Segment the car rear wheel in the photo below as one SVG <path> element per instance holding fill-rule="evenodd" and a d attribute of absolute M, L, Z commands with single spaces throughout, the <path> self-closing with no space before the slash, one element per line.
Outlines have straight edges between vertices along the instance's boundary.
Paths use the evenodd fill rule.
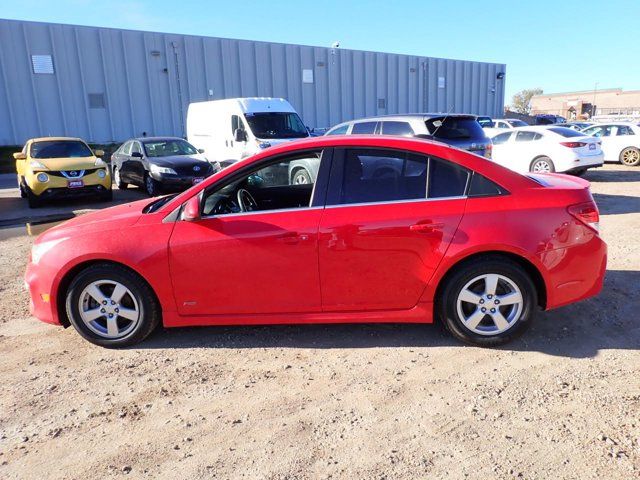
<path fill-rule="evenodd" d="M 128 183 L 124 182 L 122 179 L 121 175 L 120 170 L 118 167 L 114 167 L 113 175 L 114 181 L 114 182 L 118 188 L 119 189 L 125 189 L 128 187 Z"/>
<path fill-rule="evenodd" d="M 636 166 L 640 165 L 640 149 L 633 147 L 628 147 L 621 151 L 620 158 L 621 163 L 627 166 Z"/>
<path fill-rule="evenodd" d="M 545 156 L 536 158 L 531 164 L 530 167 L 530 171 L 536 173 L 551 173 L 555 172 L 555 167 L 552 160 L 548 157 Z"/>
<path fill-rule="evenodd" d="M 138 343 L 148 336 L 160 322 L 160 309 L 154 293 L 149 285 L 137 274 L 121 266 L 108 264 L 98 264 L 89 267 L 78 274 L 68 288 L 66 296 L 66 312 L 71 323 L 81 336 L 92 343 L 105 347 L 124 347 Z"/>
<path fill-rule="evenodd" d="M 305 168 L 300 168 L 294 172 L 291 183 L 294 185 L 308 184 L 312 183 L 311 177 Z"/>
<path fill-rule="evenodd" d="M 448 279 L 439 302 L 439 313 L 449 331 L 457 338 L 467 343 L 483 347 L 497 346 L 506 343 L 522 334 L 530 326 L 535 314 L 537 293 L 535 286 L 526 272 L 516 263 L 502 257 L 487 256 L 479 258 L 468 263 L 454 272 Z"/>
<path fill-rule="evenodd" d="M 152 197 L 159 195 L 161 192 L 160 184 L 148 174 L 145 177 L 144 186 L 145 184 L 145 190 L 148 195 Z"/>

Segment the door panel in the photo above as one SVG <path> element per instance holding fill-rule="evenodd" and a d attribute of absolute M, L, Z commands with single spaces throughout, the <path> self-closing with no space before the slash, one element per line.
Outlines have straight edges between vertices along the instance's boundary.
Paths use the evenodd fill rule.
<path fill-rule="evenodd" d="M 298 210 L 278 211 L 219 216 L 195 222 L 178 221 L 170 239 L 169 250 L 170 269 L 178 311 L 181 315 L 247 314 L 274 313 L 319 312 L 321 307 L 318 261 L 317 229 L 322 212 L 321 208 L 306 208 Z"/>
<path fill-rule="evenodd" d="M 319 261 L 323 311 L 338 311 L 390 309 L 407 309 L 416 305 L 429 280 L 443 256 L 456 230 L 464 211 L 466 199 L 452 199 L 334 207 L 327 207 L 320 223 L 319 236 Z"/>

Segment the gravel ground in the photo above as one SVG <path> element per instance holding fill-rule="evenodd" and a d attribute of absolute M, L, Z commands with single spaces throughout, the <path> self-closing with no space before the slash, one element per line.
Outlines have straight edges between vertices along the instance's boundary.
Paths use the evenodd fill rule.
<path fill-rule="evenodd" d="M 326 478 L 492 478 L 623 479 L 640 478 L 640 303 L 638 299 L 640 280 L 640 170 L 611 165 L 587 175 L 601 210 L 602 233 L 611 250 L 604 292 L 597 298 L 539 315 L 536 324 L 522 339 L 500 349 L 488 350 L 459 345 L 435 325 L 388 325 L 207 328 L 159 331 L 137 348 L 120 351 L 105 350 L 83 342 L 75 332 L 43 324 L 29 316 L 21 278 L 31 241 L 20 228 L 0 232 L 0 478 L 68 479 L 139 478 L 246 478 L 283 479 Z"/>

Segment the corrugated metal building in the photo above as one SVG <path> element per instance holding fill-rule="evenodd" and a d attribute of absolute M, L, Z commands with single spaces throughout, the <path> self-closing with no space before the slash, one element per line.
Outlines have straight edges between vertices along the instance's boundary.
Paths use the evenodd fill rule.
<path fill-rule="evenodd" d="M 187 107 L 190 102 L 224 98 L 255 96 L 283 97 L 289 100 L 309 127 L 328 127 L 345 120 L 374 115 L 416 112 L 461 112 L 495 116 L 503 111 L 505 65 L 435 58 L 230 39 L 7 20 L 0 20 L 0 145 L 22 144 L 27 138 L 46 135 L 78 136 L 96 143 L 118 142 L 141 134 L 183 136 Z"/>

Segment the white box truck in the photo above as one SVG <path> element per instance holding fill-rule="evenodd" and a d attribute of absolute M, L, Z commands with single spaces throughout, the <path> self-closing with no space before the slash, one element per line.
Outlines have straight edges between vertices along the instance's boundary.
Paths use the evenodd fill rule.
<path fill-rule="evenodd" d="M 296 111 L 287 100 L 280 98 L 236 98 L 192 103 L 188 106 L 187 118 L 187 133 L 188 141 L 200 149 L 204 149 L 208 159 L 219 161 L 223 167 L 259 152 L 264 149 L 276 144 L 302 138 L 308 137 L 309 133 Z"/>

